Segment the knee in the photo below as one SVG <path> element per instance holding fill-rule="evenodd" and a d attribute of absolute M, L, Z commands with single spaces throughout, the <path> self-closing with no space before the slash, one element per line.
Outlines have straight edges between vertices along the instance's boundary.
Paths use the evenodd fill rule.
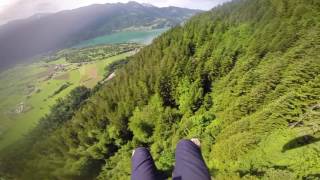
<path fill-rule="evenodd" d="M 187 139 L 181 139 L 178 143 L 177 147 L 178 146 L 182 146 L 187 145 L 191 143 L 192 143 L 192 141 Z"/>
<path fill-rule="evenodd" d="M 176 148 L 176 152 L 177 150 L 179 151 L 190 150 L 194 150 L 198 151 L 200 150 L 200 146 L 199 146 L 194 142 L 190 140 L 186 139 L 183 139 L 179 141 Z"/>
<path fill-rule="evenodd" d="M 136 155 L 141 156 L 146 156 L 150 155 L 150 153 L 148 149 L 144 147 L 139 147 L 135 149 L 132 155 L 134 156 L 138 156 Z"/>
<path fill-rule="evenodd" d="M 187 147 L 194 146 L 194 143 L 190 140 L 187 139 L 183 139 L 179 141 L 177 145 L 177 149 L 183 148 Z"/>

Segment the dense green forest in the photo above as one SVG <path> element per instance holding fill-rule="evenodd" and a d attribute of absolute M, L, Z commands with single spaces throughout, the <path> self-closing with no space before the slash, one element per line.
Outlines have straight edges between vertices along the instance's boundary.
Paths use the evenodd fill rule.
<path fill-rule="evenodd" d="M 175 144 L 182 138 L 198 137 L 201 141 L 203 155 L 213 178 L 220 179 L 319 179 L 320 173 L 320 0 L 235 0 L 213 10 L 196 16 L 182 26 L 175 27 L 161 36 L 130 59 L 124 67 L 117 71 L 117 76 L 88 95 L 81 94 L 77 101 L 70 100 L 72 96 L 53 109 L 51 113 L 42 119 L 38 127 L 26 139 L 2 152 L 0 167 L 2 175 L 5 179 L 129 179 L 131 150 L 136 147 L 142 145 L 149 147 L 158 167 L 167 176 L 173 168 Z"/>

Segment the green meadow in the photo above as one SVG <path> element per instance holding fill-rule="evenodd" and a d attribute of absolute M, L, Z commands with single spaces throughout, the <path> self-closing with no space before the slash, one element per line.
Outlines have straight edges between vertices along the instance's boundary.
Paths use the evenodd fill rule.
<path fill-rule="evenodd" d="M 81 85 L 91 88 L 95 86 L 99 81 L 103 80 L 105 72 L 105 67 L 109 64 L 116 61 L 121 60 L 133 54 L 133 52 L 127 52 L 101 60 L 81 63 L 68 63 L 64 57 L 57 60 L 49 62 L 42 61 L 28 65 L 20 65 L 15 67 L 0 74 L 0 82 L 1 86 L 0 91 L 0 149 L 4 148 L 17 140 L 30 131 L 45 114 L 49 112 L 50 107 L 54 105 L 57 99 L 65 97 L 71 90 L 80 85 Z"/>

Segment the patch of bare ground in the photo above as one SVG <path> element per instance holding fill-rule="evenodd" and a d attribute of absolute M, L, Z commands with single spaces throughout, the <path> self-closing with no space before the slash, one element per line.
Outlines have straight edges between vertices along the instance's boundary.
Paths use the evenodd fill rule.
<path fill-rule="evenodd" d="M 56 76 L 54 79 L 59 80 L 68 80 L 70 75 L 68 74 L 70 73 L 64 73 L 64 74 Z"/>

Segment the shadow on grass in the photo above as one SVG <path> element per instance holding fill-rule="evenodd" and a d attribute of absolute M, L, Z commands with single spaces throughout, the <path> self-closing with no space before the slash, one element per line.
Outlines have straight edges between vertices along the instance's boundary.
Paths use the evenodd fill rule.
<path fill-rule="evenodd" d="M 298 148 L 315 143 L 320 141 L 320 138 L 315 138 L 314 136 L 308 135 L 303 135 L 305 136 L 298 137 L 293 139 L 283 146 L 282 151 L 282 152 L 286 152 L 286 151 Z"/>
<path fill-rule="evenodd" d="M 320 179 L 320 174 L 311 174 L 309 175 L 308 175 L 302 178 L 304 180 L 315 180 Z"/>

